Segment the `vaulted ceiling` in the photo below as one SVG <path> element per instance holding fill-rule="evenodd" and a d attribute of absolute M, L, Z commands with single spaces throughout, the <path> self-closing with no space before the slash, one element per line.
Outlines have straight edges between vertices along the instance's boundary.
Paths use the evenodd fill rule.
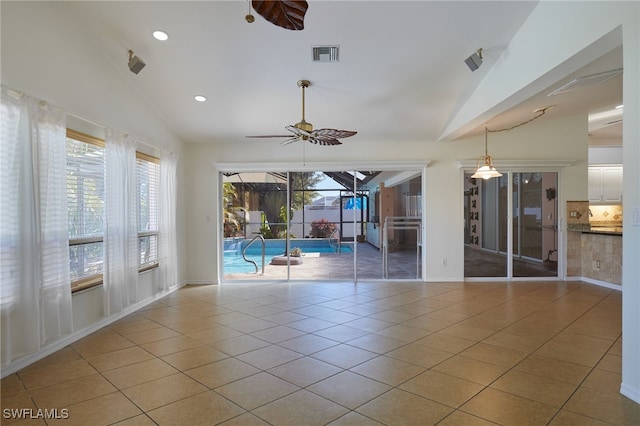
<path fill-rule="evenodd" d="M 286 134 L 285 127 L 301 120 L 300 90 L 295 83 L 301 79 L 311 80 L 311 85 L 306 92 L 306 119 L 317 128 L 325 127 L 358 131 L 357 139 L 370 140 L 436 141 L 457 111 L 464 103 L 535 7 L 537 2 L 419 1 L 310 1 L 302 31 L 291 31 L 273 25 L 255 13 L 255 23 L 244 20 L 250 9 L 248 0 L 227 1 L 95 1 L 60 2 L 59 7 L 80 27 L 87 37 L 129 80 L 131 85 L 186 143 L 233 143 L 247 135 Z M 595 96 L 585 93 L 575 100 L 561 100 L 567 107 L 554 113 L 567 114 L 583 109 L 594 111 L 609 109 L 621 100 L 621 81 L 619 77 Z M 493 119 L 496 127 L 530 115 L 532 109 L 552 103 L 542 94 Z M 339 46 L 338 62 L 313 62 L 313 46 Z M 621 52 L 613 53 L 583 72 L 597 72 L 621 65 Z M 128 49 L 132 51 L 147 64 L 136 76 L 127 69 Z M 472 73 L 463 60 L 481 47 L 485 63 Z M 152 39 L 152 32 L 158 29 L 168 32 L 169 39 L 163 42 Z M 205 95 L 207 102 L 194 102 L 194 95 Z"/>

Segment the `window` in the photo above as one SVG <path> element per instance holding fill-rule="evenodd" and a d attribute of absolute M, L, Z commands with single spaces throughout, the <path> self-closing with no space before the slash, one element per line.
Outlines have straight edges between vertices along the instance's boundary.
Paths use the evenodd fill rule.
<path fill-rule="evenodd" d="M 72 290 L 75 291 L 101 284 L 103 277 L 104 246 L 105 192 L 105 144 L 103 140 L 72 130 L 68 128 L 66 145 L 67 169 L 67 191 L 71 282 Z M 136 152 L 136 173 L 137 203 L 136 210 L 138 237 L 138 256 L 139 272 L 158 266 L 159 198 L 160 165 L 158 158 Z"/>
<path fill-rule="evenodd" d="M 77 290 L 101 283 L 103 270 L 103 227 L 105 211 L 104 207 L 105 193 L 105 158 L 104 141 L 72 130 L 68 128 L 66 145 L 67 169 L 67 189 L 69 236 L 70 264 L 72 289 Z"/>
<path fill-rule="evenodd" d="M 137 203 L 139 262 L 140 270 L 150 269 L 158 264 L 158 243 L 159 223 L 158 219 L 160 167 L 159 159 L 138 152 L 136 161 L 137 177 Z"/>

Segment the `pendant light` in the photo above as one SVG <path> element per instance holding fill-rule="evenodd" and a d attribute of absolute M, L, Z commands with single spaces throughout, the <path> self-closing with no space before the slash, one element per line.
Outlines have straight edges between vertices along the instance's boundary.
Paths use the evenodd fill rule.
<path fill-rule="evenodd" d="M 494 177 L 499 177 L 503 175 L 493 166 L 493 161 L 492 157 L 488 153 L 488 134 L 489 132 L 485 124 L 485 155 L 479 158 L 477 164 L 476 172 L 470 178 L 481 178 L 487 180 Z"/>
<path fill-rule="evenodd" d="M 545 114 L 546 110 L 552 107 L 552 106 L 543 107 L 533 111 L 538 115 L 528 120 L 508 128 L 492 130 L 489 130 L 485 124 L 485 155 L 479 158 L 477 163 L 476 172 L 470 177 L 475 179 L 480 178 L 487 180 L 494 177 L 501 177 L 502 175 L 493 165 L 493 159 L 488 153 L 488 133 L 493 132 L 509 131 L 521 126 L 529 123 Z"/>

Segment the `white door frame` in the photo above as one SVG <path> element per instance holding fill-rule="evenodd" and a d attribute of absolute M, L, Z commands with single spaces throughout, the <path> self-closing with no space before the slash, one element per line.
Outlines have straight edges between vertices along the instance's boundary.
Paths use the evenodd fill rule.
<path fill-rule="evenodd" d="M 375 161 L 365 162 L 307 162 L 303 164 L 296 162 L 261 162 L 239 163 L 214 163 L 213 166 L 216 171 L 215 184 L 218 193 L 215 202 L 216 221 L 217 227 L 218 267 L 216 273 L 218 282 L 224 283 L 222 271 L 224 248 L 224 240 L 222 210 L 221 202 L 223 182 L 220 175 L 225 172 L 295 172 L 368 170 L 385 171 L 421 171 L 422 194 L 424 195 L 426 190 L 426 170 L 430 163 L 428 159 L 420 162 L 408 161 L 391 161 L 379 162 Z M 422 196 L 422 218 L 421 241 L 426 241 L 426 197 Z M 421 257 L 422 264 L 421 281 L 426 282 L 426 264 L 427 253 L 423 246 Z M 354 281 L 357 281 L 356 271 L 357 253 L 354 257 Z M 289 270 L 287 280 L 291 280 Z"/>

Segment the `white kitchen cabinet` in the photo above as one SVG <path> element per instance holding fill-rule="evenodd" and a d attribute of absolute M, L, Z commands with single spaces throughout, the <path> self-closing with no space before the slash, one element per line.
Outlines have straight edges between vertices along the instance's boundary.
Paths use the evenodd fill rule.
<path fill-rule="evenodd" d="M 588 198 L 590 203 L 599 204 L 620 204 L 622 201 L 623 166 L 589 166 L 588 171 Z"/>

